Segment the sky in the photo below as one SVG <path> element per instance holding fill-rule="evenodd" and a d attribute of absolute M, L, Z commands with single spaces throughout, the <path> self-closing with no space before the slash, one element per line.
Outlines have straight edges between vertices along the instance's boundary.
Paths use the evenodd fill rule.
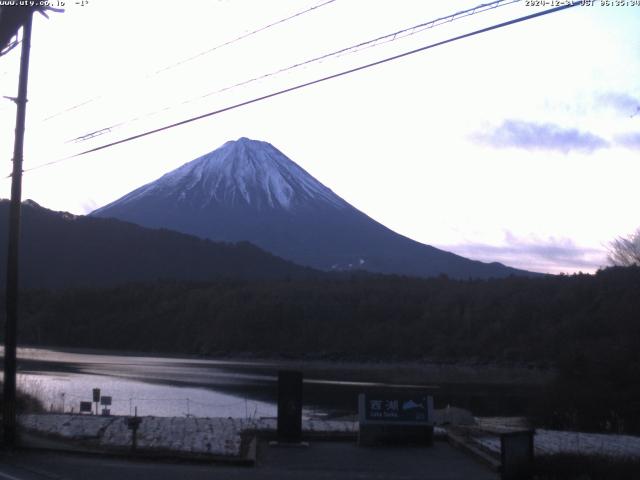
<path fill-rule="evenodd" d="M 268 141 L 347 201 L 371 217 L 406 237 L 472 258 L 547 273 L 593 272 L 607 265 L 606 250 L 611 239 L 632 233 L 640 226 L 637 191 L 640 162 L 640 4 L 579 6 L 416 53 L 384 64 L 96 152 L 57 162 L 64 157 L 185 119 L 549 8 L 506 0 L 494 8 L 417 28 L 359 49 L 287 69 L 317 57 L 475 7 L 480 1 L 396 0 L 196 0 L 174 1 L 66 0 L 64 13 L 49 13 L 49 20 L 37 14 L 33 27 L 25 151 L 23 195 L 48 208 L 84 214 L 235 138 L 245 137 Z M 11 172 L 15 107 L 9 100 L 0 99 L 0 177 Z M 16 95 L 20 47 L 0 58 L 0 96 Z M 0 179 L 0 197 L 9 198 L 10 179 Z"/>

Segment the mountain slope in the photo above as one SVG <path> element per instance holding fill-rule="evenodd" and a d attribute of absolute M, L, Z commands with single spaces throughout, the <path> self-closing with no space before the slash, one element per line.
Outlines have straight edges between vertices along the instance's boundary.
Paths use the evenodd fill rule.
<path fill-rule="evenodd" d="M 223 278 L 256 279 L 295 278 L 312 276 L 319 273 L 278 258 L 248 243 L 222 244 L 167 230 L 154 230 L 118 220 L 86 217 L 48 210 L 31 201 L 23 202 L 21 228 L 21 262 L 20 280 L 23 287 L 37 288 L 44 287 L 105 286 L 135 281 L 172 280 L 206 281 Z M 9 201 L 0 200 L 0 224 L 7 225 Z M 6 255 L 0 255 L 0 286 L 6 281 Z M 0 235 L 0 252 L 7 252 L 6 235 Z"/>
<path fill-rule="evenodd" d="M 392 231 L 353 207 L 268 143 L 241 138 L 227 143 L 216 150 L 186 164 L 154 181 L 91 213 L 95 217 L 112 217 L 151 227 L 164 227 L 210 239 L 225 241 L 249 241 L 277 255 L 303 265 L 325 270 L 363 269 L 376 272 L 423 276 L 444 274 L 458 278 L 504 277 L 513 274 L 532 274 L 495 263 L 488 264 L 471 260 L 414 241 Z"/>

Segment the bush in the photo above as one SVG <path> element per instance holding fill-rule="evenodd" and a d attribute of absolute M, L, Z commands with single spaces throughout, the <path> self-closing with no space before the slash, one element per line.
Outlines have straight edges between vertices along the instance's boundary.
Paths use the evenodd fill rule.
<path fill-rule="evenodd" d="M 27 413 L 36 413 L 46 411 L 42 402 L 33 392 L 27 392 L 20 388 L 17 390 L 16 401 L 17 401 L 16 410 L 18 414 Z M 3 399 L 2 395 L 3 389 L 3 384 L 0 382 L 0 409 L 3 404 Z"/>

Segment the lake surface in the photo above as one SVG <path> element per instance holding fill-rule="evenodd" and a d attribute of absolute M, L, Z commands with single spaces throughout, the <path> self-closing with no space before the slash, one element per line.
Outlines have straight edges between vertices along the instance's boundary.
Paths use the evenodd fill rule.
<path fill-rule="evenodd" d="M 138 415 L 168 416 L 229 417 L 276 417 L 277 371 L 281 369 L 299 369 L 304 371 L 304 416 L 314 418 L 329 418 L 353 416 L 357 413 L 357 394 L 364 391 L 424 391 L 433 394 L 437 408 L 448 404 L 470 409 L 476 415 L 524 415 L 530 399 L 548 379 L 546 373 L 524 368 L 508 368 L 492 366 L 438 365 L 414 363 L 354 363 L 311 361 L 264 361 L 216 360 L 94 353 L 35 348 L 20 348 L 18 356 L 18 385 L 24 390 L 40 398 L 49 410 L 79 411 L 79 401 L 91 401 L 93 388 L 100 388 L 103 395 L 112 397 L 111 414 L 130 415 L 137 409 Z"/>

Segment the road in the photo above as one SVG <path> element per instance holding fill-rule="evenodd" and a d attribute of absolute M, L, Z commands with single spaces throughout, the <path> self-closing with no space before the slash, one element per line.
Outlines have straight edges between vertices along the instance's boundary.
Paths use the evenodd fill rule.
<path fill-rule="evenodd" d="M 0 453 L 0 480 L 104 480 L 108 479 L 127 480 L 166 480 L 170 479 L 209 480 L 223 479 L 238 480 L 252 479 L 270 480 L 308 479 L 312 480 L 345 479 L 454 480 L 498 480 L 498 475 L 443 442 L 435 442 L 434 447 L 393 447 L 359 448 L 352 442 L 312 442 L 308 448 L 282 447 L 271 447 L 263 440 L 258 447 L 258 458 L 256 467 L 126 459 L 100 456 L 23 450 Z"/>

